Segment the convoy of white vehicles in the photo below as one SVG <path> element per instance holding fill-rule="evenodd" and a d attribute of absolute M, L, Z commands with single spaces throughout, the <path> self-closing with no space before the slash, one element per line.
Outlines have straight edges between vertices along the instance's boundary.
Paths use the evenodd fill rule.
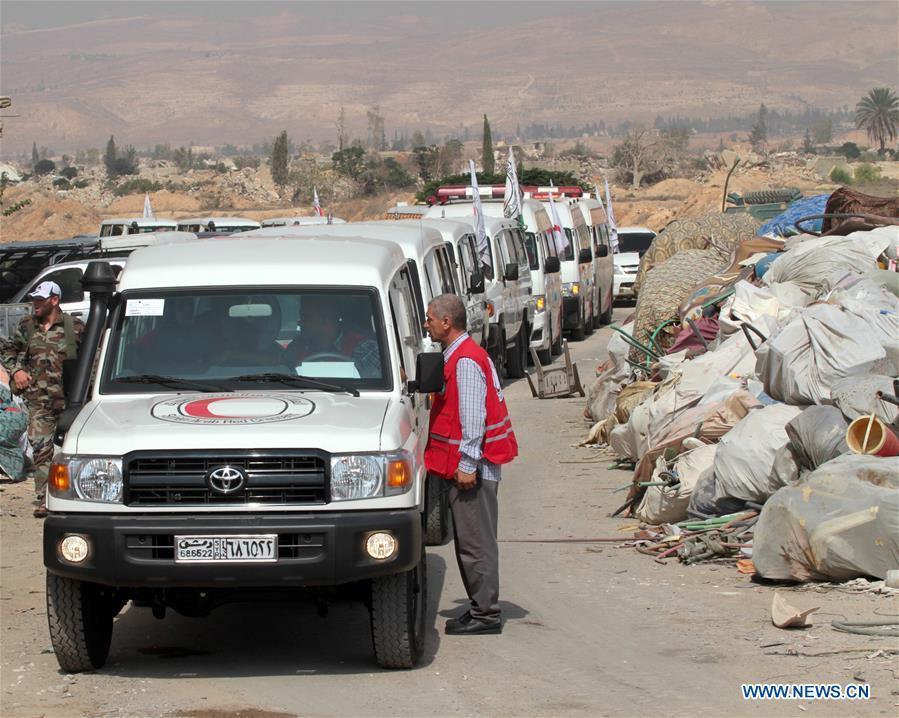
<path fill-rule="evenodd" d="M 449 520 L 445 491 L 423 468 L 430 393 L 443 390 L 443 358 L 422 327 L 427 303 L 438 294 L 455 293 L 466 301 L 470 335 L 490 352 L 500 372 L 511 378 L 524 376 L 530 347 L 544 364 L 561 351 L 563 327 L 576 339 L 611 315 L 612 284 L 607 225 L 598 201 L 559 199 L 557 208 L 571 252 L 558 245 L 545 203 L 526 197 L 520 222 L 502 216 L 502 203 L 484 201 L 486 247 L 479 247 L 470 198 L 448 193 L 441 204 L 403 221 L 295 223 L 292 218 L 270 221 L 271 227 L 229 233 L 223 218 L 184 220 L 177 224 L 201 233 L 163 232 L 107 242 L 106 252 L 46 267 L 13 298 L 20 301 L 36 283 L 51 279 L 62 287 L 62 308 L 88 321 L 57 436 L 57 453 L 51 470 L 44 538 L 49 626 L 56 658 L 65 671 L 95 670 L 107 660 L 115 616 L 129 601 L 161 618 L 169 608 L 188 616 L 203 616 L 218 605 L 250 596 L 312 599 L 323 609 L 335 594 L 360 597 L 370 609 L 370 627 L 376 661 L 383 667 L 410 668 L 419 661 L 424 638 L 427 585 L 423 546 L 445 541 Z M 103 237 L 146 231 L 137 219 L 102 226 Z"/>

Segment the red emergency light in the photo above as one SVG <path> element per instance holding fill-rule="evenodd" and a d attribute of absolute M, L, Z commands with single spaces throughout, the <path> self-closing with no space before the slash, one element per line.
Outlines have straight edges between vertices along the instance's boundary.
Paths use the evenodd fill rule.
<path fill-rule="evenodd" d="M 585 194 L 579 186 L 562 186 L 558 187 L 527 185 L 522 185 L 521 190 L 524 195 L 536 199 L 548 199 L 551 193 L 554 198 L 579 198 Z M 438 203 L 443 204 L 455 200 L 471 200 L 473 196 L 472 187 L 468 185 L 445 185 L 437 188 L 434 196 L 428 200 L 430 204 Z M 480 185 L 477 192 L 482 199 L 503 199 L 505 191 L 505 185 Z"/>

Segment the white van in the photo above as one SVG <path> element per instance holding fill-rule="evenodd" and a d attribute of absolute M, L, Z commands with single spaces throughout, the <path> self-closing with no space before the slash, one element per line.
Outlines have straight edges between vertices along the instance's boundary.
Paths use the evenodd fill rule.
<path fill-rule="evenodd" d="M 655 232 L 649 228 L 636 226 L 618 227 L 619 253 L 614 255 L 614 295 L 616 299 L 631 298 L 636 296 L 633 289 L 642 256 L 648 250 L 656 236 Z"/>
<path fill-rule="evenodd" d="M 477 259 L 476 240 L 473 228 L 470 224 L 452 220 L 419 219 L 402 221 L 417 221 L 423 226 L 428 226 L 440 232 L 449 250 L 450 258 L 455 264 L 457 284 L 460 294 L 466 302 L 467 330 L 476 343 L 485 348 L 487 347 L 489 328 L 485 290 L 485 282 L 480 265 Z"/>
<path fill-rule="evenodd" d="M 261 225 L 259 221 L 241 217 L 208 217 L 182 219 L 178 220 L 178 231 L 198 233 L 205 232 L 213 232 L 225 234 L 259 229 Z"/>
<path fill-rule="evenodd" d="M 412 668 L 420 658 L 426 630 L 427 570 L 422 532 L 428 411 L 424 393 L 443 390 L 442 353 L 423 353 L 423 323 L 408 260 L 397 245 L 373 239 L 324 238 L 214 239 L 147 248 L 133 253 L 116 286 L 110 269 L 97 261 L 86 272 L 96 288 L 91 315 L 72 386 L 71 409 L 61 420 L 62 446 L 52 465 L 43 543 L 50 633 L 56 659 L 66 672 L 100 669 L 107 658 L 115 616 L 129 600 L 162 618 L 168 608 L 187 616 L 202 616 L 229 601 L 313 599 L 322 606 L 336 592 L 359 597 L 370 607 L 374 658 L 383 667 Z M 97 377 L 88 397 L 88 378 L 98 354 Z"/>
<path fill-rule="evenodd" d="M 547 213 L 540 202 L 525 198 L 522 203 L 522 219 L 524 223 L 525 246 L 531 274 L 534 311 L 530 342 L 530 347 L 536 350 L 541 364 L 551 364 L 552 356 L 562 354 L 562 286 L 560 270 L 560 263 L 552 235 L 552 227 Z"/>
<path fill-rule="evenodd" d="M 598 320 L 594 286 L 595 278 L 592 243 L 583 214 L 575 205 L 573 200 L 561 198 L 554 202 L 567 242 L 567 246 L 558 248 L 560 253 L 563 302 L 563 328 L 570 332 L 572 340 L 577 341 L 584 339 L 585 335 L 592 332 L 595 324 Z M 549 201 L 542 203 L 551 217 Z"/>
<path fill-rule="evenodd" d="M 524 235 L 517 222 L 503 217 L 501 203 L 484 202 L 485 225 L 488 241 L 489 260 L 485 270 L 485 290 L 490 327 L 488 350 L 500 375 L 515 378 L 523 377 L 526 371 L 528 350 L 533 322 L 532 287 L 529 264 L 524 242 Z M 427 218 L 461 219 L 473 224 L 472 207 L 470 202 L 456 202 L 445 205 L 433 205 L 426 214 Z"/>
<path fill-rule="evenodd" d="M 175 219 L 134 217 L 135 218 L 117 218 L 102 220 L 98 234 L 101 238 L 114 236 L 158 232 L 178 231 L 178 225 Z"/>
<path fill-rule="evenodd" d="M 20 290 L 10 301 L 14 303 L 25 303 L 29 301 L 28 294 L 44 281 L 52 281 L 58 284 L 61 290 L 60 308 L 65 312 L 77 317 L 86 318 L 90 302 L 90 294 L 83 289 L 81 282 L 83 274 L 89 262 L 98 259 L 106 259 L 117 273 L 126 263 L 128 254 L 138 248 L 183 241 L 196 240 L 196 234 L 182 232 L 159 232 L 146 234 L 100 238 L 99 255 L 60 263 L 46 267 Z"/>
<path fill-rule="evenodd" d="M 614 292 L 614 260 L 611 252 L 610 239 L 610 232 L 604 207 L 599 200 L 588 197 L 575 202 L 583 214 L 593 247 L 595 276 L 594 285 L 594 298 L 596 309 L 594 328 L 611 323 L 612 319 Z"/>
<path fill-rule="evenodd" d="M 310 216 L 304 216 L 282 217 L 263 219 L 261 222 L 261 228 L 291 226 L 324 225 L 329 224 L 343 224 L 347 222 L 342 218 L 314 215 Z"/>

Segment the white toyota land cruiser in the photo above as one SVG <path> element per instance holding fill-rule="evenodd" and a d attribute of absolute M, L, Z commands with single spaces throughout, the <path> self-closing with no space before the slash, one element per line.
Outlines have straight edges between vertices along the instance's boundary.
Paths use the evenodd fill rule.
<path fill-rule="evenodd" d="M 443 389 L 442 354 L 423 351 L 422 302 L 403 252 L 393 244 L 369 238 L 267 239 L 209 239 L 143 249 L 133 253 L 117 284 L 108 263 L 92 262 L 83 281 L 93 300 L 81 354 L 57 440 L 62 444 L 52 466 L 43 544 L 50 634 L 59 665 L 66 671 L 96 670 L 106 661 L 115 617 L 129 601 L 162 617 L 168 607 L 187 616 L 201 616 L 252 589 L 322 601 L 346 588 L 369 604 L 375 657 L 381 666 L 411 668 L 420 658 L 424 637 L 427 578 L 422 530 L 428 409 L 425 393 Z M 89 398 L 91 369 L 98 351 L 99 361 Z"/>

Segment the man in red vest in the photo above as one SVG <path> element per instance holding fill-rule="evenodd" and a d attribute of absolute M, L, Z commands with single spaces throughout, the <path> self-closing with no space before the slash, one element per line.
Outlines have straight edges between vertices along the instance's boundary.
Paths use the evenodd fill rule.
<path fill-rule="evenodd" d="M 445 633 L 452 635 L 497 634 L 503 631 L 499 601 L 499 577 L 497 531 L 498 506 L 497 497 L 502 465 L 513 460 L 519 451 L 495 368 L 487 353 L 470 338 L 466 331 L 466 312 L 464 304 L 458 296 L 445 294 L 434 299 L 428 307 L 425 326 L 432 339 L 443 346 L 445 389 L 433 401 L 430 417 L 430 432 L 425 454 L 426 467 L 430 473 L 448 480 L 449 503 L 452 511 L 456 557 L 464 585 L 470 601 L 470 608 L 460 617 L 446 622 Z"/>

